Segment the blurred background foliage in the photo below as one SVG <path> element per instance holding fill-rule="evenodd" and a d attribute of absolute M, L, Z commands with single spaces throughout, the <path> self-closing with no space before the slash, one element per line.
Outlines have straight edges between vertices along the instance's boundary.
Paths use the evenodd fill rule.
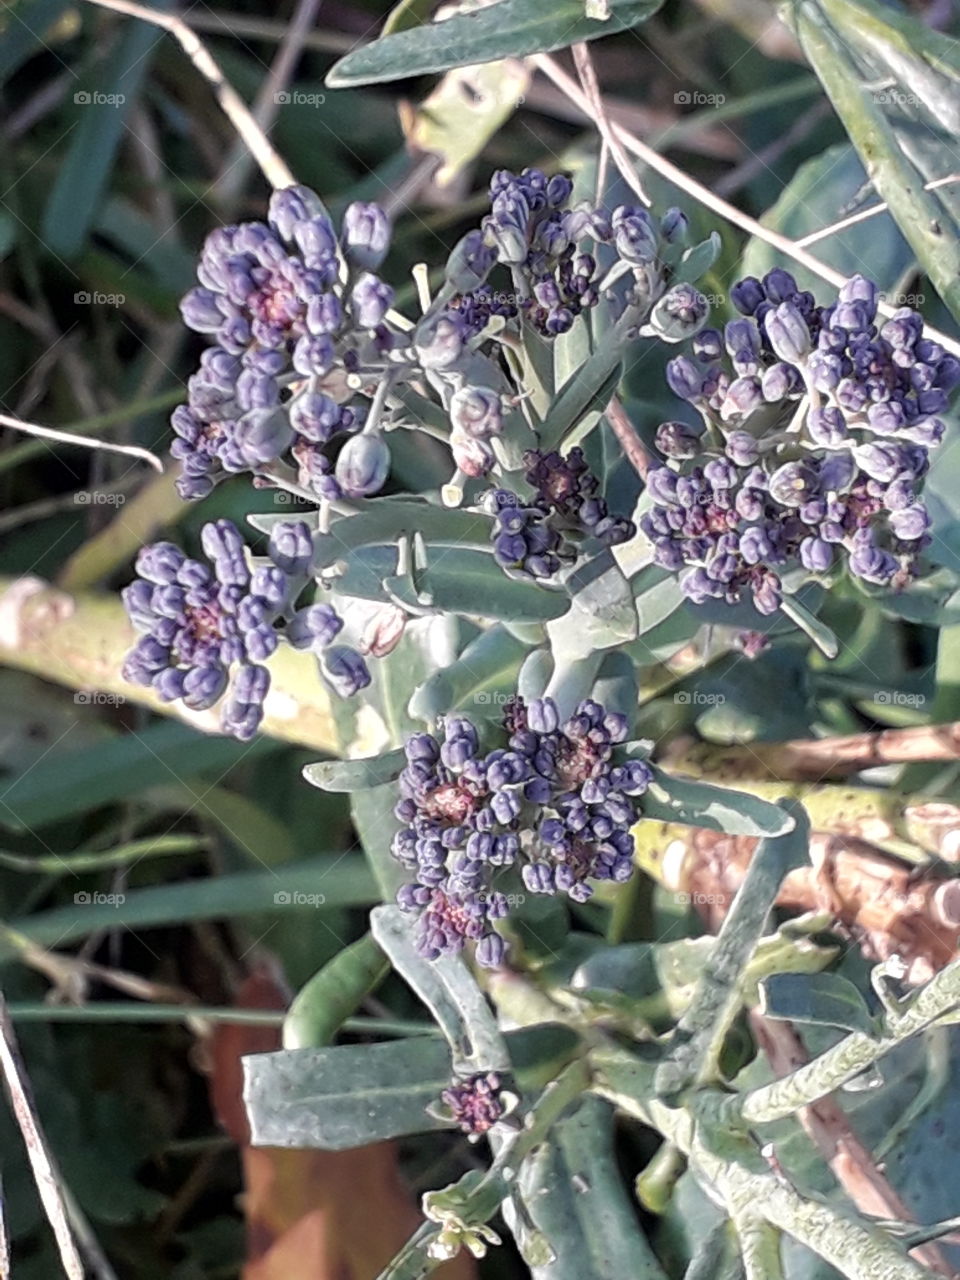
<path fill-rule="evenodd" d="M 0 956 L 3 984 L 48 1134 L 78 1208 L 108 1257 L 102 1276 L 232 1277 L 261 1246 L 301 1219 L 273 1186 L 284 1170 L 253 1168 L 244 1149 L 233 1074 L 238 1052 L 277 1043 L 278 1009 L 330 957 L 364 932 L 365 909 L 377 896 L 345 800 L 302 785 L 301 765 L 338 745 L 333 725 L 263 739 L 244 748 L 95 689 L 82 647 L 121 644 L 95 611 L 76 653 L 44 653 L 0 605 Z M 221 221 L 263 215 L 267 191 L 204 84 L 175 42 L 153 28 L 71 0 L 11 0 L 0 9 L 3 147 L 0 151 L 0 412 L 166 454 L 169 416 L 201 345 L 180 326 L 177 308 L 203 237 Z M 322 0 L 287 71 L 271 74 L 288 32 L 310 6 L 216 1 L 182 11 L 247 102 L 270 88 L 271 137 L 299 181 L 315 187 L 335 215 L 351 199 L 386 201 L 398 223 L 386 271 L 411 309 L 410 262 L 441 259 L 483 209 L 485 184 L 494 168 L 565 168 L 595 147 L 595 131 L 548 80 L 513 66 L 498 69 L 475 154 L 457 112 L 476 89 L 454 84 L 417 115 L 437 76 L 334 90 L 324 80 L 335 60 L 379 29 L 391 6 L 360 0 Z M 643 26 L 592 46 L 611 115 L 740 208 L 797 240 L 874 202 L 860 160 L 792 32 L 764 0 L 671 0 Z M 824 613 L 847 643 L 830 668 L 798 640 L 746 669 L 721 657 L 696 684 L 726 691 L 723 706 L 674 698 L 683 674 L 663 669 L 648 694 L 643 730 L 656 738 L 694 732 L 717 743 L 844 732 L 960 717 L 960 652 L 952 626 L 937 637 L 938 608 L 898 622 L 837 590 Z M 195 507 L 177 501 L 170 481 L 127 457 L 57 445 L 0 428 L 0 577 L 16 592 L 35 576 L 72 597 L 111 600 L 129 578 L 135 548 L 160 531 L 193 546 L 201 522 L 223 515 L 240 522 L 265 499 L 238 478 Z M 316 1152 L 285 1174 L 319 1215 L 319 1234 L 275 1271 L 248 1269 L 247 1276 L 370 1277 L 416 1222 L 411 1194 L 397 1183 L 395 1153 L 369 1150 L 349 1169 Z M 845 274 L 863 269 L 891 294 L 917 294 L 932 324 L 951 324 L 893 218 L 884 214 L 817 242 L 812 251 Z M 11 1118 L 0 1112 L 4 1197 L 19 1278 L 49 1280 L 58 1265 Z M 780 261 L 766 244 L 748 240 L 650 173 L 644 179 L 657 205 L 682 204 L 693 222 L 693 240 L 719 229 L 722 254 L 701 286 L 725 318 L 728 283 Z M 456 1178 L 474 1159 L 464 1140 L 437 1133 L 402 1145 L 398 1165 L 412 1192 Z M 666 347 L 638 349 L 625 403 L 642 436 L 675 411 L 661 379 Z M 944 559 L 960 569 L 959 454 L 945 447 L 930 482 Z M 400 1034 L 419 1009 L 402 982 L 390 978 L 361 1012 Z M 666 899 L 652 904 L 654 934 L 697 932 L 701 925 Z M 401 461 L 421 487 L 445 478 L 427 444 Z M 950 799 L 958 769 L 918 770 L 911 783 Z M 621 1141 L 623 1169 L 636 1174 L 653 1152 L 636 1132 Z M 525 1274 L 507 1247 L 480 1264 L 489 1278 Z M 350 1216 L 344 1186 L 385 1206 L 375 1222 Z M 947 31 L 956 15 L 917 1 L 914 15 Z M 933 173 L 951 172 L 956 163 L 932 141 L 923 160 Z M 428 154 L 439 127 L 447 151 L 443 185 Z M 580 929 L 605 929 L 605 907 L 578 913 Z M 222 1021 L 235 1002 L 259 1011 L 240 1026 Z M 285 903 L 295 891 L 324 893 L 322 906 Z M 671 653 L 671 622 L 645 642 Z M 612 451 L 626 493 L 637 480 Z M 246 1186 L 250 1233 L 247 1245 L 239 1195 Z M 365 1036 L 363 1018 L 349 1024 L 347 1040 Z"/>

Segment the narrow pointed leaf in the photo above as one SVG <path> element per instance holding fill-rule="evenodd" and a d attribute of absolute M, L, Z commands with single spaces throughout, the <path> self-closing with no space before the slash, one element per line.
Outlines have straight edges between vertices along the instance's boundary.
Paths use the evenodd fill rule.
<path fill-rule="evenodd" d="M 732 835 L 760 837 L 781 835 L 793 829 L 794 821 L 784 808 L 743 792 L 665 773 L 654 766 L 654 782 L 642 801 L 643 818 L 700 827 Z"/>
<path fill-rule="evenodd" d="M 877 1024 L 858 988 L 841 974 L 825 972 L 814 974 L 798 974 L 790 973 L 774 974 L 761 984 L 762 1011 L 767 1017 L 817 1025 L 838 1027 L 872 1036 L 877 1035 Z"/>
<path fill-rule="evenodd" d="M 347 793 L 364 790 L 395 780 L 403 770 L 406 760 L 403 749 L 398 748 L 382 755 L 362 759 L 348 760 L 322 761 L 306 765 L 303 769 L 303 777 L 314 786 L 326 791 Z"/>
<path fill-rule="evenodd" d="M 443 21 L 393 33 L 351 52 L 332 67 L 326 82 L 333 89 L 444 71 L 452 67 L 484 63 L 505 57 L 516 57 L 564 48 L 581 41 L 591 40 L 624 31 L 648 19 L 660 6 L 661 0 L 609 0 L 610 16 L 604 20 L 588 18 L 583 0 L 502 0 L 492 5 L 467 13 L 458 14 Z"/>
<path fill-rule="evenodd" d="M 371 931 L 374 938 L 398 971 L 430 1010 L 450 1045 L 456 1069 L 476 1072 L 505 1070 L 510 1066 L 505 1044 L 486 999 L 461 955 L 444 955 L 433 961 L 426 959 L 417 952 L 413 939 L 413 917 L 394 906 L 380 906 L 371 913 Z"/>

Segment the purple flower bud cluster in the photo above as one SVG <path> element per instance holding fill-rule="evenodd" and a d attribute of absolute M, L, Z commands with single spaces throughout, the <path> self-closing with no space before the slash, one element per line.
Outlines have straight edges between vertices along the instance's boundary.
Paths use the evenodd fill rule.
<path fill-rule="evenodd" d="M 687 224 L 679 210 L 670 210 L 659 228 L 643 207 L 622 206 L 610 213 L 587 204 L 569 208 L 573 182 L 561 173 L 549 177 L 538 169 L 528 168 L 518 175 L 506 170 L 495 172 L 490 185 L 491 209 L 482 222 L 480 232 L 471 233 L 456 247 L 447 271 L 448 281 L 459 291 L 447 310 L 462 327 L 464 340 L 480 332 L 494 315 L 519 315 L 541 335 L 551 338 L 570 329 L 576 317 L 599 302 L 602 273 L 595 255 L 581 245 L 611 245 L 622 260 L 641 273 L 657 266 L 662 240 L 683 238 Z M 511 270 L 512 292 L 495 291 L 484 282 L 497 263 Z"/>
<path fill-rule="evenodd" d="M 640 525 L 654 543 L 657 563 L 680 573 L 682 590 L 697 604 L 713 598 L 734 604 L 747 594 L 761 613 L 770 614 L 780 606 L 782 572 L 799 566 L 815 576 L 845 565 L 856 579 L 879 586 L 903 588 L 915 574 L 918 555 L 929 543 L 929 518 L 920 496 L 930 448 L 939 443 L 945 430 L 940 415 L 960 377 L 960 362 L 924 335 L 921 316 L 905 307 L 884 323 L 877 315 L 877 289 L 863 277 L 851 278 L 831 305 L 820 308 L 787 271 L 773 270 L 762 281 L 747 277 L 730 294 L 743 316 L 728 323 L 723 332 L 703 329 L 693 341 L 693 355 L 678 357 L 666 366 L 670 389 L 699 409 L 708 430 L 701 437 L 677 422 L 662 425 L 656 442 L 670 462 L 648 473 L 647 487 L 654 503 Z"/>
<path fill-rule="evenodd" d="M 250 222 L 218 229 L 208 237 L 198 265 L 199 283 L 180 304 L 185 324 L 212 340 L 188 384 L 188 401 L 173 412 L 172 423 L 176 436 L 171 450 L 182 466 L 177 489 L 186 500 L 203 497 L 227 474 L 262 468 L 292 450 L 300 469 L 301 482 L 325 498 L 341 495 L 324 450 L 332 439 L 362 426 L 362 415 L 348 405 L 357 383 L 348 373 L 380 380 L 385 356 L 404 341 L 386 321 L 394 291 L 374 273 L 388 249 L 390 230 L 385 214 L 377 205 L 357 203 L 347 207 L 340 237 L 313 192 L 300 186 L 273 193 L 266 223 Z M 340 281 L 340 256 L 348 266 L 346 282 Z"/>
<path fill-rule="evenodd" d="M 504 489 L 491 490 L 484 498 L 484 506 L 495 518 L 493 537 L 494 556 L 501 566 L 516 575 L 540 579 L 553 577 L 563 565 L 576 559 L 576 547 L 571 543 L 591 535 L 610 547 L 633 537 L 637 529 L 632 521 L 611 514 L 604 498 L 599 492 L 599 481 L 589 468 L 581 448 L 575 447 L 566 455 L 529 450 L 524 454 L 525 478 L 535 491 L 532 502 L 524 503 L 511 491 Z"/>
<path fill-rule="evenodd" d="M 446 716 L 437 736 L 425 732 L 408 738 L 405 748 L 407 763 L 401 775 L 397 817 L 405 824 L 393 840 L 392 853 L 414 878 L 397 893 L 400 907 L 417 915 L 417 946 L 427 959 L 460 950 L 468 940 L 476 943 L 477 962 L 490 968 L 502 963 L 506 945 L 492 924 L 508 915 L 509 897 L 494 886 L 500 874 L 515 867 L 529 893 L 565 894 L 578 903 L 591 897 L 591 880 L 625 881 L 631 875 L 633 847 L 630 829 L 640 815 L 639 799 L 652 779 L 649 767 L 640 760 L 615 761 L 615 748 L 628 736 L 626 719 L 589 699 L 562 724 L 552 698 L 531 701 L 509 700 L 502 720 L 502 745 L 484 752 L 477 727 L 464 716 Z"/>
<path fill-rule="evenodd" d="M 192 559 L 172 543 L 161 542 L 141 548 L 136 563 L 138 577 L 122 591 L 124 606 L 139 637 L 123 663 L 123 675 L 127 681 L 152 688 L 163 701 L 181 701 L 192 710 L 206 710 L 224 699 L 220 716 L 223 732 L 244 741 L 251 739 L 261 722 L 271 674 L 263 664 L 275 650 L 282 635 L 296 648 L 326 651 L 344 624 L 330 604 L 316 604 L 296 610 L 295 605 L 307 582 L 313 554 L 312 534 L 304 522 L 278 522 L 270 534 L 268 562 L 250 570 L 242 535 L 231 521 L 223 519 L 204 525 L 200 539 L 208 563 Z M 358 688 L 370 682 L 363 660 L 351 650 L 346 650 L 364 669 L 354 682 Z"/>
<path fill-rule="evenodd" d="M 546 509 L 555 519 L 560 528 L 583 535 L 590 534 L 610 547 L 625 542 L 635 535 L 636 527 L 631 520 L 610 514 L 605 498 L 599 493 L 600 481 L 590 470 L 582 450 L 575 446 L 564 456 L 555 451 L 546 454 L 535 450 L 526 451 L 524 462 L 528 469 L 524 478 L 535 488 L 537 505 Z"/>
<path fill-rule="evenodd" d="M 441 1100 L 449 1110 L 452 1118 L 462 1132 L 473 1138 L 479 1137 L 487 1132 L 507 1114 L 507 1106 L 501 1095 L 501 1082 L 498 1073 L 489 1072 L 469 1076 L 455 1081 L 441 1093 Z"/>

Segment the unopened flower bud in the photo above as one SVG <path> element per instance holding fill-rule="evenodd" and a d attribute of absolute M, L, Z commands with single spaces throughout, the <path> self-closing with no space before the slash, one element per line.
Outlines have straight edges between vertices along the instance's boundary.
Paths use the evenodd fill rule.
<path fill-rule="evenodd" d="M 343 447 L 337 459 L 334 473 L 337 482 L 346 496 L 356 498 L 369 496 L 378 493 L 385 483 L 390 467 L 390 449 L 380 434 L 360 434 L 350 438 Z"/>
<path fill-rule="evenodd" d="M 385 258 L 390 242 L 390 223 L 384 210 L 376 203 L 354 202 L 349 205 L 344 212 L 342 223 L 342 246 L 344 255 L 349 263 L 365 270 L 375 270 Z"/>
<path fill-rule="evenodd" d="M 446 264 L 446 281 L 459 293 L 469 293 L 483 284 L 497 260 L 495 249 L 486 244 L 482 231 L 476 229 L 467 233 L 455 246 Z"/>
<path fill-rule="evenodd" d="M 371 683 L 371 676 L 362 655 L 347 646 L 335 645 L 324 650 L 321 659 L 322 670 L 340 697 L 351 697 Z"/>
<path fill-rule="evenodd" d="M 671 421 L 660 424 L 657 429 L 654 446 L 666 457 L 679 460 L 694 458 L 700 447 L 701 434 L 685 423 L 677 421 Z"/>
<path fill-rule="evenodd" d="M 489 387 L 463 387 L 453 394 L 449 407 L 450 421 L 456 430 L 477 439 L 486 439 L 503 431 L 501 396 Z"/>
<path fill-rule="evenodd" d="M 460 356 L 463 348 L 463 326 L 459 318 L 448 314 L 441 314 L 420 324 L 414 336 L 414 345 L 419 359 L 424 369 L 446 369 L 456 362 Z"/>
<path fill-rule="evenodd" d="M 647 211 L 640 207 L 620 206 L 613 212 L 612 225 L 615 246 L 621 257 L 627 262 L 638 265 L 646 265 L 656 260 L 658 247 L 657 236 Z"/>
<path fill-rule="evenodd" d="M 771 347 L 779 358 L 795 365 L 801 362 L 811 350 L 811 339 L 808 327 L 797 307 L 792 302 L 782 302 L 764 316 L 764 325 Z"/>
<path fill-rule="evenodd" d="M 360 646 L 362 653 L 377 658 L 384 657 L 393 651 L 405 633 L 407 618 L 405 611 L 396 605 L 388 604 L 377 609 L 365 627 Z"/>

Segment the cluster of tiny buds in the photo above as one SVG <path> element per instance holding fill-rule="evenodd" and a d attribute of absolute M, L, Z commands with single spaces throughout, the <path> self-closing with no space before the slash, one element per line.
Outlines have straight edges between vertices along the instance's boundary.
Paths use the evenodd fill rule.
<path fill-rule="evenodd" d="M 122 665 L 125 680 L 151 688 L 164 702 L 181 701 L 191 710 L 202 711 L 222 702 L 220 721 L 223 732 L 244 741 L 251 739 L 261 723 L 271 675 L 265 664 L 283 636 L 293 647 L 314 652 L 331 687 L 342 696 L 350 696 L 371 682 L 364 658 L 349 647 L 335 642 L 344 623 L 330 604 L 315 603 L 297 609 L 296 604 L 310 578 L 314 543 L 305 522 L 277 522 L 271 531 L 267 561 L 251 569 L 243 537 L 231 521 L 223 519 L 204 525 L 200 540 L 207 562 L 190 558 L 171 542 L 161 542 L 141 548 L 136 563 L 138 577 L 122 591 L 125 609 L 139 637 Z"/>
<path fill-rule="evenodd" d="M 365 408 L 355 392 L 379 381 L 388 355 L 407 340 L 387 322 L 394 291 L 374 273 L 389 248 L 390 230 L 385 213 L 375 204 L 354 203 L 346 210 L 339 236 L 316 195 L 302 186 L 274 192 L 265 223 L 252 222 L 217 229 L 208 237 L 198 266 L 199 285 L 188 293 L 180 306 L 186 325 L 212 340 L 188 386 L 188 401 L 173 412 L 173 454 L 181 462 L 178 491 L 186 499 L 203 498 L 224 475 L 244 471 L 256 472 L 290 453 L 299 467 L 301 483 L 320 497 L 362 496 L 379 491 L 389 468 L 388 448 L 380 436 L 371 432 L 361 445 L 349 436 L 364 427 Z M 334 465 L 328 449 L 336 437 L 344 442 Z"/>
<path fill-rule="evenodd" d="M 484 751 L 477 726 L 463 716 L 446 716 L 438 736 L 425 732 L 408 738 L 396 813 L 403 825 L 392 842 L 393 855 L 414 878 L 397 893 L 400 906 L 418 916 L 417 946 L 428 959 L 461 949 L 466 941 L 475 942 L 478 963 L 492 967 L 502 963 L 506 944 L 493 925 L 508 914 L 508 896 L 494 884 L 509 869 L 517 869 L 528 893 L 563 894 L 580 903 L 591 895 L 591 880 L 625 881 L 632 872 L 633 840 L 629 830 L 640 814 L 639 800 L 651 778 L 650 768 L 641 759 L 614 760 L 615 749 L 627 736 L 626 718 L 586 699 L 563 724 L 550 697 L 525 703 L 517 696 L 507 703 L 499 733 L 505 744 Z"/>
<path fill-rule="evenodd" d="M 538 579 L 551 578 L 576 556 L 576 542 L 592 536 L 608 547 L 619 544 L 634 536 L 636 528 L 631 520 L 611 514 L 600 490 L 599 480 L 591 471 L 580 447 L 573 447 L 565 456 L 557 452 L 528 451 L 524 457 L 526 481 L 534 491 L 532 501 L 524 502 L 510 490 L 496 489 L 485 495 L 484 506 L 495 518 L 493 549 L 497 562 L 514 575 Z"/>
<path fill-rule="evenodd" d="M 495 172 L 490 185 L 491 207 L 479 230 L 469 233 L 455 249 L 447 266 L 447 280 L 456 293 L 443 314 L 449 329 L 462 342 L 480 333 L 494 317 L 519 318 L 547 339 L 568 331 L 577 317 L 599 303 L 604 272 L 598 265 L 597 249 L 608 245 L 610 256 L 631 270 L 634 286 L 646 295 L 658 293 L 663 246 L 683 241 L 687 227 L 685 216 L 677 209 L 669 209 L 659 224 L 641 206 L 620 206 L 612 211 L 585 203 L 569 207 L 574 183 L 564 174 L 547 175 L 537 168 L 528 168 L 518 175 L 506 170 Z M 510 290 L 495 290 L 486 281 L 497 264 L 509 270 Z"/>
<path fill-rule="evenodd" d="M 499 1075 L 494 1072 L 485 1072 L 458 1079 L 442 1092 L 441 1099 L 458 1128 L 472 1140 L 476 1141 L 507 1115 L 515 1098 L 503 1091 Z"/>
<path fill-rule="evenodd" d="M 743 316 L 719 330 L 703 329 L 694 340 L 692 357 L 680 356 L 667 365 L 670 388 L 700 411 L 706 428 L 699 431 L 682 422 L 662 423 L 655 442 L 669 463 L 648 473 L 647 487 L 653 503 L 640 525 L 653 542 L 658 563 L 681 574 L 681 589 L 697 604 L 711 599 L 736 603 L 746 594 L 762 614 L 773 613 L 782 603 L 782 574 L 795 566 L 816 577 L 845 565 L 856 580 L 883 587 L 902 588 L 915 575 L 920 552 L 929 544 L 929 515 L 919 495 L 931 448 L 941 441 L 949 392 L 960 380 L 960 362 L 924 336 L 921 316 L 904 307 L 885 323 L 877 323 L 877 288 L 863 277 L 853 277 L 829 306 L 819 307 L 788 272 L 776 269 L 761 280 L 746 278 L 730 294 Z"/>

